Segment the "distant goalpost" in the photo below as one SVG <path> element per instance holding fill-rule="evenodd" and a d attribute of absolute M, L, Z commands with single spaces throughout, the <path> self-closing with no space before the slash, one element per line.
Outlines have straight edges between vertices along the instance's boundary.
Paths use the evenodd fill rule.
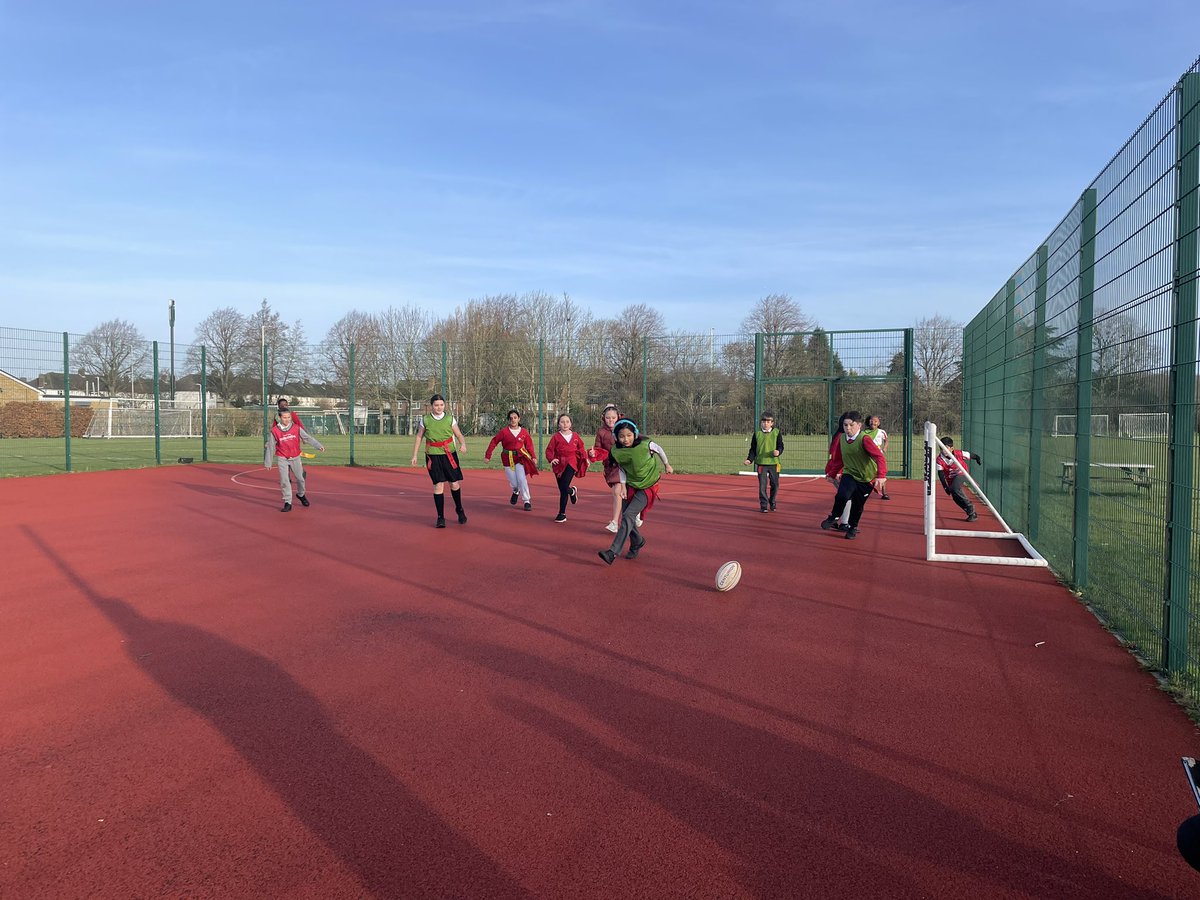
<path fill-rule="evenodd" d="M 1159 412 L 1155 413 L 1125 413 L 1119 414 L 1118 431 L 1121 437 L 1140 439 L 1168 438 L 1170 434 L 1170 421 L 1168 412 Z"/>
<path fill-rule="evenodd" d="M 93 415 L 83 435 L 84 438 L 155 438 L 155 408 L 152 400 L 114 398 L 92 406 Z M 201 437 L 202 428 L 201 409 L 170 405 L 170 401 L 160 401 L 159 418 L 159 438 L 192 438 Z"/>
<path fill-rule="evenodd" d="M 926 539 L 926 557 L 927 561 L 974 563 L 1036 567 L 1047 567 L 1048 563 L 1029 542 L 1024 535 L 1013 531 L 988 499 L 969 472 L 965 473 L 967 480 L 979 498 L 996 517 L 1005 530 L 1000 532 L 957 529 L 941 529 L 936 527 L 936 499 L 941 490 L 940 484 L 935 487 L 935 458 L 940 452 L 949 455 L 950 452 L 937 436 L 937 425 L 926 421 L 924 428 L 925 434 L 924 499 L 924 528 Z M 939 553 L 935 547 L 938 536 L 950 537 L 1009 539 L 1018 541 L 1030 558 L 985 555 Z"/>

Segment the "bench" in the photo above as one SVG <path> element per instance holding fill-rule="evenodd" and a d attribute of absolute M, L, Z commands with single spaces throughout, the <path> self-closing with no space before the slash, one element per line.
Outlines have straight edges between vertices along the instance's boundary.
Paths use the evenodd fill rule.
<path fill-rule="evenodd" d="M 1152 483 L 1152 470 L 1156 467 L 1152 464 L 1130 463 L 1089 463 L 1089 469 L 1110 470 L 1116 478 L 1132 482 L 1138 489 L 1143 488 L 1149 491 Z M 1062 461 L 1062 468 L 1061 481 L 1064 489 L 1073 486 L 1075 482 L 1076 462 L 1072 461 Z"/>

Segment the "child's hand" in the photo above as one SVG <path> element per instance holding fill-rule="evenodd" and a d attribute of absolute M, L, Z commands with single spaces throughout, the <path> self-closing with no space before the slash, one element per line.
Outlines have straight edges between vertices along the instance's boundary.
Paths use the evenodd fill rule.
<path fill-rule="evenodd" d="M 465 442 L 464 442 L 460 445 L 459 452 L 465 454 L 467 451 L 467 447 Z"/>
<path fill-rule="evenodd" d="M 779 457 L 780 455 L 780 451 L 776 450 L 773 451 L 773 456 L 775 457 Z"/>
<path fill-rule="evenodd" d="M 550 461 L 551 466 L 557 466 L 559 463 L 559 459 L 555 458 Z"/>
<path fill-rule="evenodd" d="M 745 459 L 743 465 L 747 467 L 751 466 L 751 462 L 749 459 Z"/>
<path fill-rule="evenodd" d="M 665 471 L 666 474 L 673 474 L 673 468 L 670 464 L 666 464 L 664 472 Z"/>
<path fill-rule="evenodd" d="M 411 463 L 412 467 L 417 465 L 417 457 L 415 454 L 412 458 Z"/>

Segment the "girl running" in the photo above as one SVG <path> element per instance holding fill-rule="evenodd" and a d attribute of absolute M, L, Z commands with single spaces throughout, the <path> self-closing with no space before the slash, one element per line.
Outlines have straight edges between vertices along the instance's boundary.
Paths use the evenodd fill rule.
<path fill-rule="evenodd" d="M 537 474 L 537 467 L 530 433 L 520 423 L 520 413 L 514 408 L 508 412 L 508 425 L 500 430 L 491 440 L 485 454 L 485 460 L 490 460 L 495 447 L 499 444 L 502 450 L 501 459 L 507 481 L 512 492 L 509 501 L 513 506 L 521 499 L 525 511 L 531 510 L 531 497 L 527 478 Z"/>
<path fill-rule="evenodd" d="M 625 473 L 627 491 L 618 531 L 610 547 L 597 553 L 606 564 L 611 565 L 621 550 L 627 537 L 630 543 L 626 559 L 636 558 L 646 542 L 640 533 L 638 521 L 641 513 L 651 508 L 657 497 L 660 476 L 659 459 L 666 474 L 672 474 L 673 470 L 662 447 L 638 433 L 636 425 L 628 419 L 620 419 L 614 427 L 615 445 L 611 453 Z"/>
<path fill-rule="evenodd" d="M 572 431 L 572 421 L 569 414 L 563 413 L 557 418 L 558 432 L 552 437 L 545 450 L 545 455 L 557 480 L 560 493 L 559 511 L 554 521 L 559 524 L 566 521 L 566 505 L 568 500 L 574 505 L 577 501 L 577 489 L 571 484 L 575 476 L 582 477 L 586 474 L 588 462 L 587 451 L 580 436 Z"/>
<path fill-rule="evenodd" d="M 426 467 L 434 486 L 434 500 L 437 513 L 436 528 L 445 528 L 444 507 L 444 486 L 449 481 L 459 524 L 466 524 L 467 518 L 462 505 L 460 488 L 463 476 L 455 446 L 463 454 L 467 450 L 465 440 L 455 419 L 446 413 L 446 400 L 439 394 L 434 394 L 430 399 L 431 415 L 423 415 L 416 436 L 412 461 L 413 466 L 417 465 L 419 449 L 424 438 Z"/>
<path fill-rule="evenodd" d="M 623 473 L 618 463 L 609 455 L 603 462 L 604 479 L 611 491 L 613 500 L 611 520 L 606 527 L 608 531 L 616 533 L 619 527 L 618 523 L 625 491 Z M 615 442 L 613 427 L 620 418 L 618 408 L 611 404 L 603 410 L 601 427 L 596 432 L 593 450 L 601 450 L 606 454 L 610 454 Z"/>

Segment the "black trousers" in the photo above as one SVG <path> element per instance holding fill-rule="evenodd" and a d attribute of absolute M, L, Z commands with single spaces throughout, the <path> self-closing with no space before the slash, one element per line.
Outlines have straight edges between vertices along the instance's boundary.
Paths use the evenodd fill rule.
<path fill-rule="evenodd" d="M 840 517 L 848 500 L 851 505 L 850 514 L 848 522 L 849 527 L 853 528 L 857 527 L 867 500 L 870 496 L 872 489 L 871 482 L 859 482 L 843 472 L 840 479 L 837 493 L 829 517 L 836 519 Z"/>
<path fill-rule="evenodd" d="M 560 493 L 559 515 L 565 515 L 566 508 L 570 495 L 572 482 L 576 474 L 576 470 L 571 466 L 567 465 L 564 469 L 561 475 L 557 476 L 557 481 Z"/>
<path fill-rule="evenodd" d="M 780 479 L 778 466 L 774 465 L 758 465 L 757 470 L 759 491 L 760 509 L 775 508 Z"/>

